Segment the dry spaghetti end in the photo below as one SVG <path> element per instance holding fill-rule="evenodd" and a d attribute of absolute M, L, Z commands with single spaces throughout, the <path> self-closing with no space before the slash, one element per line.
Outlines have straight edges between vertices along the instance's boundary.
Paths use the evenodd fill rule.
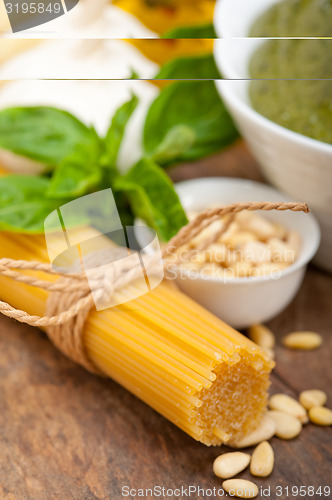
<path fill-rule="evenodd" d="M 256 428 L 260 423 L 266 407 L 270 372 L 274 364 L 263 350 L 239 333 L 231 328 L 181 292 L 164 283 L 148 294 L 98 315 L 91 314 L 86 330 L 85 343 L 89 356 L 100 370 L 116 380 L 194 438 L 208 445 L 219 445 L 228 441 L 236 441 Z M 139 288 L 142 284 L 137 282 L 130 287 Z"/>
<path fill-rule="evenodd" d="M 195 439 L 207 445 L 218 445 L 229 442 L 236 442 L 260 425 L 266 406 L 270 372 L 274 364 L 265 351 L 216 317 L 194 301 L 165 281 L 148 293 L 144 293 L 146 286 L 145 280 L 139 279 L 114 293 L 115 307 L 98 311 L 91 309 L 82 331 L 81 341 L 84 352 L 97 371 L 111 377 Z M 49 291 L 10 279 L 8 274 L 0 277 L 0 285 L 3 298 L 14 307 L 23 307 L 29 314 L 43 316 Z M 0 240 L 12 257 L 19 259 L 24 248 L 24 258 L 47 263 L 46 247 L 39 236 L 33 240 L 24 235 L 16 235 L 14 239 L 2 232 Z M 55 275 L 47 275 L 53 284 L 56 279 Z"/>

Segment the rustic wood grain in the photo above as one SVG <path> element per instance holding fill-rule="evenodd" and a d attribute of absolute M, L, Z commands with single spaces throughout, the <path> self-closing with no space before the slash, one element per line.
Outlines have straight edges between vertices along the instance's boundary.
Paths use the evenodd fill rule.
<path fill-rule="evenodd" d="M 125 485 L 135 488 L 150 488 L 156 485 L 172 488 L 194 485 L 204 488 L 221 488 L 221 481 L 212 475 L 212 462 L 220 452 L 220 448 L 208 448 L 189 437 L 113 381 L 100 379 L 89 374 L 62 356 L 40 331 L 1 317 L 0 322 L 0 500 L 7 500 L 116 500 L 121 499 L 121 488 Z M 332 378 L 331 363 L 332 341 L 332 276 L 311 268 L 295 301 L 269 325 L 278 336 L 277 367 L 272 378 L 271 392 L 283 391 L 295 396 L 303 389 L 320 388 L 328 392 L 330 407 L 332 403 Z M 332 444 L 331 429 L 307 425 L 297 439 L 288 442 L 273 438 L 272 442 L 276 457 L 275 469 L 269 478 L 256 480 L 257 484 L 271 487 L 271 494 L 268 498 L 278 498 L 274 490 L 275 486 L 326 485 L 331 486 Z M 244 146 L 239 144 L 236 148 L 195 166 L 182 166 L 171 173 L 177 179 L 201 175 L 238 175 L 259 178 L 258 170 Z M 290 331 L 304 328 L 316 330 L 324 336 L 324 346 L 313 352 L 293 352 L 281 347 L 281 337 Z M 249 472 L 245 471 L 239 477 L 251 478 Z M 187 498 L 198 499 L 198 494 Z M 143 498 L 158 498 L 148 495 Z"/>

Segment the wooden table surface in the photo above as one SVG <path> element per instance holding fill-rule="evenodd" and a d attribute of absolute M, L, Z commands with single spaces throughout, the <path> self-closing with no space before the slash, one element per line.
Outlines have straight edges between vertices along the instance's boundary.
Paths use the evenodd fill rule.
<path fill-rule="evenodd" d="M 203 488 L 221 488 L 221 481 L 212 474 L 212 462 L 220 452 L 221 448 L 209 448 L 195 441 L 111 380 L 104 380 L 91 375 L 61 355 L 40 331 L 2 317 L 0 321 L 0 500 L 77 500 L 142 498 L 138 496 L 123 497 L 120 489 L 126 485 L 133 489 L 150 488 L 156 485 L 173 489 L 190 485 Z M 276 352 L 277 366 L 272 376 L 272 393 L 281 391 L 296 396 L 303 389 L 318 388 L 327 392 L 332 407 L 332 375 L 331 364 L 332 342 L 332 276 L 312 267 L 308 272 L 300 292 L 292 304 L 269 324 L 279 340 Z M 269 496 L 266 490 L 265 498 L 287 498 L 285 488 L 281 497 L 277 493 L 276 487 L 309 486 L 332 486 L 331 476 L 332 456 L 332 430 L 308 424 L 294 441 L 282 441 L 276 438 L 271 440 L 275 453 L 275 467 L 272 475 L 265 480 L 257 479 L 257 484 L 272 488 Z M 258 167 L 243 145 L 239 144 L 223 154 L 195 165 L 184 165 L 173 170 L 172 177 L 177 180 L 206 175 L 228 175 L 260 179 Z M 280 345 L 283 334 L 300 329 L 312 329 L 324 336 L 324 346 L 313 352 L 295 352 L 286 350 Z M 213 495 L 204 497 L 194 494 L 190 497 L 183 495 L 178 498 L 219 498 Z M 316 493 L 312 496 L 306 492 L 303 498 L 327 498 Z M 245 471 L 239 477 L 250 478 L 249 472 Z M 145 498 L 158 498 L 148 494 Z"/>

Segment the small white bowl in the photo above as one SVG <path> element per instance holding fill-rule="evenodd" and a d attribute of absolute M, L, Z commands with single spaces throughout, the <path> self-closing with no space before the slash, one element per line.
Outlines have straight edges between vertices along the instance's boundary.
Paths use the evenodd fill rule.
<path fill-rule="evenodd" d="M 214 22 L 217 35 L 221 38 L 238 38 L 247 37 L 251 27 L 256 19 L 265 11 L 275 4 L 280 2 L 282 0 L 217 0 L 214 12 Z"/>
<path fill-rule="evenodd" d="M 237 328 L 243 328 L 259 322 L 267 321 L 285 309 L 294 297 L 302 282 L 307 264 L 312 258 L 317 250 L 320 239 L 319 227 L 314 217 L 310 214 L 287 211 L 271 211 L 263 213 L 265 217 L 299 233 L 302 240 L 302 245 L 299 257 L 296 262 L 275 276 L 246 277 L 242 278 L 219 278 L 195 274 L 184 268 L 178 274 L 176 281 L 181 290 L 211 311 L 229 324 Z M 266 185 L 252 181 L 229 178 L 203 178 L 177 183 L 176 188 L 184 208 L 189 211 L 201 210 L 213 204 L 228 204 L 240 201 L 291 201 L 288 197 Z"/>
<path fill-rule="evenodd" d="M 252 54 L 260 43 L 264 43 L 263 39 L 245 38 L 248 34 L 250 27 L 259 14 L 274 4 L 278 0 L 217 0 L 214 21 L 217 34 L 225 39 L 216 41 L 214 51 L 216 63 L 226 80 L 216 81 L 217 88 L 243 136 L 260 164 L 267 179 L 275 186 L 293 199 L 300 199 L 308 203 L 316 215 L 322 229 L 322 242 L 314 262 L 332 272 L 332 199 L 331 195 L 332 177 L 332 145 L 318 141 L 289 130 L 273 122 L 256 112 L 251 105 L 248 94 L 249 82 L 248 65 Z"/>

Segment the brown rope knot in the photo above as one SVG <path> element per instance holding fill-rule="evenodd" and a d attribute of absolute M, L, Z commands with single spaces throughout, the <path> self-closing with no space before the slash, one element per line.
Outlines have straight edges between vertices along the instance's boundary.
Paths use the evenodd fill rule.
<path fill-rule="evenodd" d="M 93 298 L 90 292 L 82 281 L 82 289 L 78 289 L 74 291 L 67 291 L 73 278 L 62 277 L 58 280 L 58 284 L 62 287 L 61 291 L 51 293 L 48 298 L 46 308 L 46 317 L 53 318 L 62 318 L 46 327 L 47 335 L 54 345 L 65 355 L 91 372 L 102 376 L 102 374 L 88 357 L 83 342 L 83 328 L 88 315 L 94 304 Z M 64 311 L 74 311 L 66 316 L 62 316 Z"/>
<path fill-rule="evenodd" d="M 84 258 L 84 267 L 88 268 L 82 276 L 81 286 L 76 289 L 72 289 L 71 284 L 73 277 L 61 277 L 58 282 L 62 290 L 51 293 L 47 301 L 46 314 L 50 319 L 57 318 L 56 322 L 46 328 L 47 335 L 56 347 L 67 356 L 94 374 L 103 375 L 95 366 L 87 356 L 82 338 L 84 324 L 91 309 L 95 306 L 100 310 L 112 306 L 112 300 L 116 291 L 120 290 L 130 283 L 142 276 L 142 269 L 140 261 L 137 257 L 137 252 L 132 252 L 126 248 L 112 248 L 106 248 L 100 251 L 91 253 Z M 153 273 L 157 268 L 156 264 L 160 263 L 160 258 L 155 255 L 145 257 L 145 264 L 149 269 L 149 273 Z"/>
<path fill-rule="evenodd" d="M 49 337 L 56 347 L 67 356 L 84 367 L 91 372 L 102 375 L 100 371 L 89 358 L 86 352 L 83 340 L 84 324 L 91 309 L 96 304 L 109 304 L 115 293 L 143 275 L 141 262 L 136 253 L 124 248 L 113 248 L 114 252 L 110 254 L 110 247 L 87 256 L 84 260 L 85 273 L 78 273 L 68 274 L 56 271 L 51 264 L 32 261 L 16 260 L 6 258 L 0 259 L 0 274 L 16 281 L 47 290 L 50 294 L 47 301 L 45 316 L 34 316 L 0 301 L 0 312 L 4 315 L 30 325 L 45 328 Z M 261 210 L 266 211 L 275 210 L 310 211 L 305 203 L 281 202 L 277 203 L 263 202 L 246 202 L 206 209 L 179 231 L 165 246 L 162 253 L 163 258 L 167 259 L 171 254 L 190 241 L 216 220 L 230 214 L 234 214 L 244 210 Z M 160 255 L 144 256 L 144 267 L 152 274 L 160 268 Z M 42 271 L 47 274 L 60 276 L 56 282 L 36 278 L 32 276 L 21 273 L 26 270 Z M 231 218 L 224 224 L 224 231 L 229 225 Z"/>

